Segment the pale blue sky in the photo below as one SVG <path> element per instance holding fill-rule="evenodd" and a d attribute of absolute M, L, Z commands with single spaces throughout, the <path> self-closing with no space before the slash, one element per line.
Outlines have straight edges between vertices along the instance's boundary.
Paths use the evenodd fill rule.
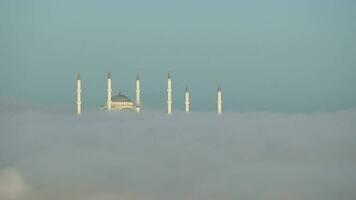
<path fill-rule="evenodd" d="M 192 110 L 214 111 L 216 98 L 215 94 L 217 81 L 221 81 L 224 92 L 224 110 L 236 111 L 316 112 L 350 108 L 356 106 L 356 2 L 351 0 L 311 0 L 289 1 L 276 0 L 268 1 L 208 1 L 204 0 L 190 1 L 99 1 L 69 0 L 56 1 L 40 0 L 6 1 L 0 0 L 0 96 L 53 105 L 61 104 L 72 105 L 75 99 L 75 82 L 76 72 L 81 71 L 83 82 L 83 107 L 88 108 L 98 106 L 105 102 L 106 94 L 106 74 L 108 70 L 112 71 L 114 92 L 122 91 L 130 97 L 134 97 L 134 80 L 136 72 L 140 72 L 142 79 L 142 100 L 145 107 L 165 109 L 166 72 L 172 71 L 174 80 L 174 106 L 179 109 L 183 108 L 183 89 L 185 80 L 189 83 L 192 93 Z"/>

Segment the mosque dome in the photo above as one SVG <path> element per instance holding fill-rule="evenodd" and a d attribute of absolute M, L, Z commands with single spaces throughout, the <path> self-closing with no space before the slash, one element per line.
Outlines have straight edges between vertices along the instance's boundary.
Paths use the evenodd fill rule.
<path fill-rule="evenodd" d="M 123 95 L 120 93 L 118 94 L 114 96 L 113 96 L 111 100 L 113 101 L 111 102 L 132 102 L 132 100 L 130 100 L 127 96 Z"/>

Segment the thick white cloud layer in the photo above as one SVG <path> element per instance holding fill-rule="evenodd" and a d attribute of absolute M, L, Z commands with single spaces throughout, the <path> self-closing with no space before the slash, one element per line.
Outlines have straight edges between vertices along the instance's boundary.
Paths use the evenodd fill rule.
<path fill-rule="evenodd" d="M 0 197 L 7 199 L 54 200 L 81 200 L 142 199 L 146 200 L 181 199 L 193 200 L 198 199 L 274 199 L 289 199 L 293 200 L 306 199 L 355 199 L 356 175 L 356 110 L 307 114 L 253 113 L 225 113 L 220 117 L 213 113 L 189 113 L 176 112 L 170 118 L 160 111 L 144 110 L 142 114 L 106 112 L 100 111 L 86 111 L 79 118 L 66 109 L 43 109 L 38 107 L 11 103 L 0 105 L 0 169 L 4 169 L 0 176 Z"/>
<path fill-rule="evenodd" d="M 23 199 L 30 191 L 30 187 L 26 184 L 21 175 L 20 175 L 15 171 L 11 169 L 4 169 L 0 171 L 0 199 L 5 200 L 19 199 Z"/>

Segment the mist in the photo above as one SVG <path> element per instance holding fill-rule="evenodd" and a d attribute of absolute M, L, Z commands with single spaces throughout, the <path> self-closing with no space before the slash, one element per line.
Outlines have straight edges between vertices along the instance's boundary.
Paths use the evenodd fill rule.
<path fill-rule="evenodd" d="M 70 108 L 51 107 L 44 108 L 26 103 L 4 102 L 0 105 L 0 199 L 9 200 L 69 200 L 154 199 L 254 199 L 331 199 L 354 199 L 356 195 L 354 189 L 356 185 L 356 156 L 356 113 L 355 109 L 307 114 L 292 114 L 261 112 L 225 112 L 221 117 L 211 112 L 193 112 L 189 114 L 176 110 L 170 118 L 161 110 L 144 109 L 142 114 L 113 112 L 109 113 L 99 110 L 86 110 L 78 118 Z"/>

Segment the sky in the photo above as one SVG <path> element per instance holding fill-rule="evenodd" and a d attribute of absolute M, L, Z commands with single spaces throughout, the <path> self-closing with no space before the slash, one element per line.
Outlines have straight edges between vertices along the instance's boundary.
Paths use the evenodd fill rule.
<path fill-rule="evenodd" d="M 0 97 L 49 106 L 75 106 L 75 80 L 77 71 L 81 73 L 83 88 L 83 110 L 95 108 L 105 104 L 106 92 L 106 75 L 109 70 L 113 74 L 113 93 L 121 92 L 134 99 L 134 81 L 136 73 L 140 73 L 142 81 L 142 104 L 143 108 L 164 109 L 166 98 L 166 76 L 169 71 L 173 73 L 174 108 L 182 111 L 184 104 L 184 85 L 186 81 L 191 89 L 192 111 L 214 111 L 216 106 L 216 82 L 221 82 L 224 93 L 224 110 L 241 112 L 258 111 L 293 113 L 309 113 L 354 108 L 356 104 L 355 86 L 356 82 L 356 23 L 356 2 L 351 0 L 311 0 L 289 1 L 276 0 L 210 1 L 205 0 L 187 1 L 169 1 L 163 0 L 141 1 L 95 1 L 73 0 L 54 1 L 40 0 L 0 0 Z"/>

